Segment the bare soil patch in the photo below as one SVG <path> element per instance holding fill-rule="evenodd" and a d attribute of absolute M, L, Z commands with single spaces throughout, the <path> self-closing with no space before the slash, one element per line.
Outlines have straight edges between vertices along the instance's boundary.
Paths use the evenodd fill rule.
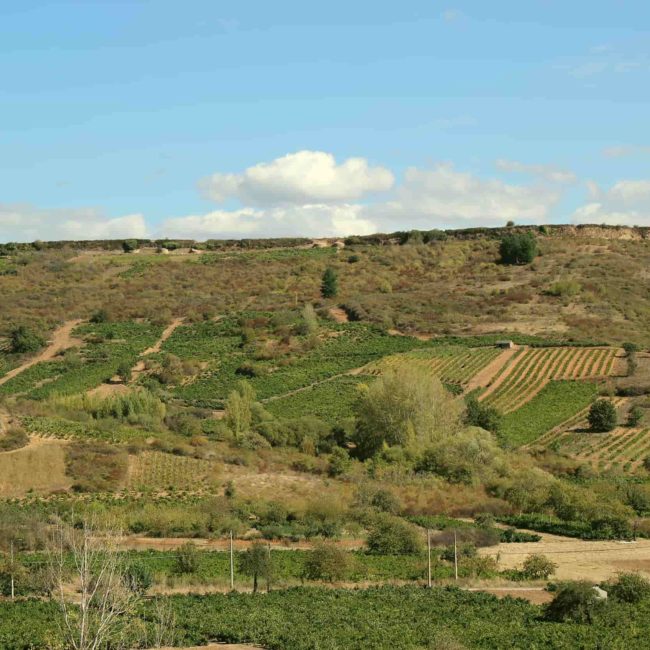
<path fill-rule="evenodd" d="M 342 308 L 338 307 L 331 307 L 328 312 L 335 322 L 340 323 L 348 323 L 349 319 L 347 314 Z"/>
<path fill-rule="evenodd" d="M 467 385 L 466 392 L 470 392 L 478 388 L 487 387 L 500 371 L 513 356 L 517 351 L 517 347 L 505 350 L 474 376 Z"/>

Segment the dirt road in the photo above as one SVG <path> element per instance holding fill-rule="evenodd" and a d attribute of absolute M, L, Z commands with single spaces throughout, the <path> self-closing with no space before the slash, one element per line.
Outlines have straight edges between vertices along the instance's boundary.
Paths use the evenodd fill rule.
<path fill-rule="evenodd" d="M 31 358 L 21 365 L 5 374 L 0 380 L 1 385 L 38 363 L 51 360 L 64 350 L 76 346 L 81 346 L 84 342 L 72 336 L 72 332 L 83 320 L 76 320 L 67 322 L 53 333 L 51 340 L 46 347 L 35 356 Z"/>

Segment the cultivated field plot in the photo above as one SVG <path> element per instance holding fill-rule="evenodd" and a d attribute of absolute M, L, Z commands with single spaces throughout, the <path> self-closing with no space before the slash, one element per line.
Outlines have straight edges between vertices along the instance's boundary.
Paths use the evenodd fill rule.
<path fill-rule="evenodd" d="M 150 489 L 165 489 L 198 490 L 206 488 L 211 478 L 215 476 L 215 467 L 212 461 L 179 456 L 158 452 L 144 452 L 130 458 L 130 462 L 127 483 L 128 489 L 138 489 L 145 486 Z"/>
<path fill-rule="evenodd" d="M 617 350 L 613 348 L 551 347 L 547 348 L 523 348 L 503 369 L 487 389 L 478 398 L 506 414 L 517 410 L 539 393 L 550 381 L 557 380 L 595 379 L 610 376 L 614 373 Z"/>
<path fill-rule="evenodd" d="M 646 457 L 650 456 L 650 427 L 618 427 L 609 433 L 593 433 L 588 430 L 587 412 L 586 408 L 570 420 L 557 427 L 535 441 L 535 446 L 552 447 L 576 459 L 587 462 L 600 470 L 619 469 L 626 471 L 633 471 L 639 468 Z M 619 398 L 612 400 L 617 409 L 624 404 L 625 399 Z"/>
<path fill-rule="evenodd" d="M 417 350 L 397 355 L 392 355 L 369 365 L 363 370 L 364 374 L 376 375 L 404 364 L 425 368 L 437 376 L 444 382 L 465 385 L 480 371 L 501 353 L 501 350 L 493 347 L 469 348 L 461 346 L 446 346 L 433 349 Z"/>

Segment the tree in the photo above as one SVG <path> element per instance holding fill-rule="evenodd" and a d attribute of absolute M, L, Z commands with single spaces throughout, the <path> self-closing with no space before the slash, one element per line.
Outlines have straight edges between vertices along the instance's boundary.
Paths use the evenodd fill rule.
<path fill-rule="evenodd" d="M 138 248 L 138 244 L 137 240 L 133 239 L 127 239 L 129 240 L 124 240 L 122 243 L 122 248 L 124 252 L 124 253 L 128 253 L 132 252 Z"/>
<path fill-rule="evenodd" d="M 445 390 L 439 379 L 425 369 L 414 366 L 402 366 L 387 371 L 371 384 L 362 388 L 356 408 L 357 426 L 354 436 L 356 446 L 355 453 L 362 459 L 371 457 L 381 450 L 384 445 L 420 448 L 459 429 L 462 403 Z"/>
<path fill-rule="evenodd" d="M 636 355 L 638 348 L 637 344 L 631 342 L 627 342 L 623 344 L 623 348 L 625 351 L 627 364 L 628 376 L 632 376 L 635 375 L 638 368 L 638 364 L 637 360 Z"/>
<path fill-rule="evenodd" d="M 545 580 L 555 573 L 557 565 L 545 556 L 542 554 L 531 554 L 524 560 L 522 567 L 521 572 L 524 577 L 531 580 Z"/>
<path fill-rule="evenodd" d="M 68 528 L 60 525 L 56 530 L 49 548 L 50 594 L 62 612 L 62 630 L 66 647 L 75 650 L 98 650 L 105 648 L 135 647 L 129 620 L 135 615 L 140 599 L 138 592 L 131 588 L 123 554 L 118 551 L 117 542 L 120 536 L 116 531 L 98 531 L 91 522 L 85 521 L 80 529 Z M 76 603 L 71 602 L 68 591 L 71 582 L 77 585 Z"/>
<path fill-rule="evenodd" d="M 351 461 L 348 452 L 341 447 L 337 446 L 332 451 L 328 468 L 328 472 L 329 476 L 334 477 L 339 476 L 347 471 L 350 466 Z"/>
<path fill-rule="evenodd" d="M 627 416 L 626 425 L 629 427 L 636 427 L 640 423 L 643 418 L 643 412 L 641 408 L 635 405 L 629 411 Z"/>
<path fill-rule="evenodd" d="M 546 607 L 545 616 L 548 620 L 559 622 L 569 621 L 579 623 L 591 623 L 595 612 L 602 606 L 602 600 L 592 584 L 586 581 L 563 582 L 558 586 L 553 599 Z"/>
<path fill-rule="evenodd" d="M 253 593 L 257 593 L 259 577 L 267 579 L 267 591 L 270 591 L 270 583 L 273 573 L 273 568 L 271 552 L 269 547 L 261 542 L 254 542 L 239 558 L 239 570 L 245 575 L 253 578 Z"/>
<path fill-rule="evenodd" d="M 127 362 L 121 362 L 118 367 L 116 371 L 117 376 L 121 379 L 123 383 L 128 383 L 131 377 L 132 370 L 130 364 Z"/>
<path fill-rule="evenodd" d="M 531 263 L 537 255 L 537 243 L 533 234 L 529 232 L 527 233 L 514 233 L 506 235 L 501 239 L 499 251 L 502 264 L 516 264 L 518 265 Z"/>
<path fill-rule="evenodd" d="M 43 337 L 24 326 L 20 325 L 13 330 L 10 335 L 10 348 L 13 353 L 24 354 L 22 353 L 36 352 L 45 345 L 45 341 Z"/>
<path fill-rule="evenodd" d="M 592 430 L 596 432 L 607 432 L 613 430 L 617 424 L 617 412 L 612 402 L 605 399 L 599 399 L 591 405 L 588 416 L 588 421 Z"/>
<path fill-rule="evenodd" d="M 338 278 L 335 270 L 331 268 L 327 268 L 322 276 L 321 293 L 324 298 L 328 298 L 335 297 L 338 292 Z"/>
<path fill-rule="evenodd" d="M 303 575 L 306 580 L 325 580 L 331 582 L 344 579 L 349 569 L 350 561 L 348 553 L 334 544 L 330 543 L 319 543 L 314 547 L 313 551 L 306 556 L 303 567 Z"/>
<path fill-rule="evenodd" d="M 650 598 L 650 581 L 643 577 L 637 573 L 622 573 L 618 575 L 617 580 L 613 583 L 606 585 L 605 589 L 610 597 L 617 601 L 635 604 Z"/>
<path fill-rule="evenodd" d="M 465 422 L 470 425 L 480 427 L 496 434 L 500 429 L 502 421 L 501 413 L 495 408 L 479 402 L 473 395 L 466 400 L 466 407 Z"/>
<path fill-rule="evenodd" d="M 250 431 L 252 420 L 252 410 L 255 398 L 255 394 L 253 389 L 249 383 L 245 381 L 241 381 L 236 389 L 231 392 L 226 400 L 224 420 L 236 440 L 240 440 L 242 436 Z"/>
<path fill-rule="evenodd" d="M 198 570 L 199 564 L 199 557 L 197 547 L 191 542 L 187 542 L 178 549 L 176 558 L 175 571 L 179 574 L 193 574 Z"/>
<path fill-rule="evenodd" d="M 415 554 L 421 551 L 422 542 L 416 528 L 402 519 L 383 513 L 376 516 L 370 526 L 367 541 L 368 550 L 373 553 L 391 555 Z"/>

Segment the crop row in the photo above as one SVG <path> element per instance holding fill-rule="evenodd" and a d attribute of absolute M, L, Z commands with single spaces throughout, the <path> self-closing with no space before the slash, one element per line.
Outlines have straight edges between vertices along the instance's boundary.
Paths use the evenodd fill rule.
<path fill-rule="evenodd" d="M 481 395 L 480 399 L 506 413 L 516 410 L 542 390 L 551 380 L 570 379 L 581 379 L 606 376 L 612 371 L 616 350 L 608 348 L 546 348 L 542 349 L 527 349 L 517 355 L 510 365 L 506 366 L 490 387 Z"/>
<path fill-rule="evenodd" d="M 214 473 L 214 467 L 211 461 L 180 456 L 159 452 L 145 452 L 131 457 L 131 465 L 129 474 L 128 487 L 134 489 L 144 487 L 151 489 L 168 488 L 194 490 L 204 487 L 209 476 Z"/>

